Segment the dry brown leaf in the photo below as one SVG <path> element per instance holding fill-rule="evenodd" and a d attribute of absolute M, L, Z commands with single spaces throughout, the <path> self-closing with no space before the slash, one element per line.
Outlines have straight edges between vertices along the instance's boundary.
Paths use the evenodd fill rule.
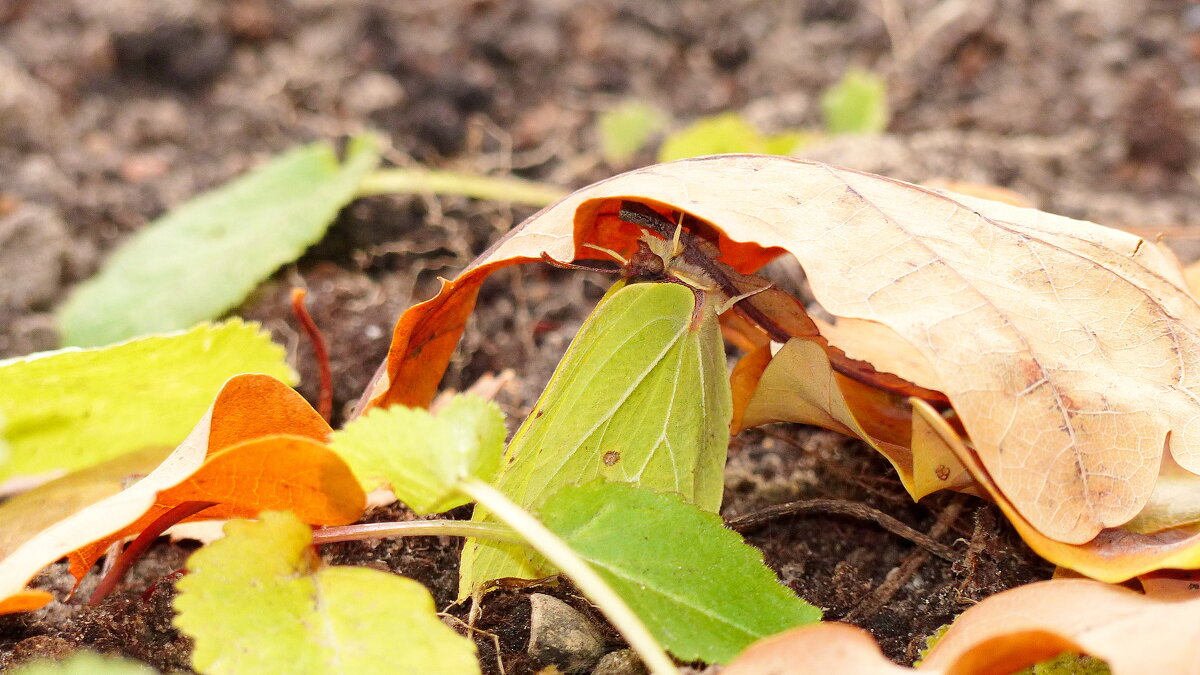
<path fill-rule="evenodd" d="M 1043 536 L 1079 544 L 1136 516 L 1151 496 L 1168 431 L 1175 460 L 1191 473 L 1200 469 L 1200 308 L 1186 290 L 1176 262 L 1165 250 L 1136 236 L 1089 223 L 966 196 L 955 196 L 889 179 L 784 157 L 718 156 L 647 167 L 590 186 L 541 211 L 495 245 L 433 299 L 410 309 L 398 321 L 387 363 L 364 398 L 364 405 L 426 404 L 432 396 L 485 277 L 499 266 L 539 260 L 543 252 L 561 261 L 599 257 L 587 243 L 630 253 L 640 229 L 615 217 L 622 199 L 642 202 L 665 212 L 682 211 L 692 229 L 718 242 L 726 263 L 747 274 L 786 250 L 799 260 L 820 303 L 836 317 L 880 323 L 921 354 L 960 417 L 988 474 L 1013 505 Z M 916 372 L 897 372 L 911 382 L 922 379 Z"/>
<path fill-rule="evenodd" d="M 854 673 L 858 675 L 897 675 L 902 672 L 953 675 L 1006 675 L 1066 652 L 1083 653 L 1106 661 L 1114 675 L 1200 674 L 1200 598 L 1184 600 L 1148 597 L 1128 589 L 1088 580 L 1049 580 L 1002 592 L 967 610 L 955 621 L 915 671 L 887 662 L 867 632 L 844 624 L 831 623 L 792 630 L 752 646 L 724 671 L 727 675 L 759 675 L 793 673 Z"/>
<path fill-rule="evenodd" d="M 72 573 L 79 579 L 111 543 L 135 533 L 174 506 L 186 501 L 209 501 L 219 503 L 196 518 L 252 517 L 264 509 L 290 509 L 308 523 L 333 525 L 353 522 L 362 511 L 365 498 L 359 485 L 343 461 L 323 445 L 330 428 L 295 390 L 266 375 L 242 375 L 229 379 L 193 432 L 169 456 L 131 458 L 63 478 L 30 492 L 8 511 L 0 534 L 0 612 L 30 610 L 32 603 L 51 599 L 38 591 L 24 591 L 25 584 L 42 568 L 65 556 L 70 557 Z M 153 468 L 145 477 L 120 491 L 121 482 L 135 464 L 138 471 Z M 78 490 L 78 497 L 57 504 L 51 511 L 46 503 L 64 490 Z"/>
<path fill-rule="evenodd" d="M 1049 538 L 1037 530 L 1013 505 L 992 480 L 976 454 L 940 414 L 922 401 L 913 400 L 914 417 L 923 418 L 931 431 L 938 435 L 982 488 L 997 504 L 1026 543 L 1041 556 L 1060 566 L 1098 580 L 1116 583 L 1160 569 L 1200 569 L 1200 524 L 1190 524 L 1148 534 L 1141 534 L 1122 527 L 1104 529 L 1093 540 L 1080 544 L 1065 543 Z"/>
<path fill-rule="evenodd" d="M 862 439 L 887 458 L 896 470 L 904 486 L 915 500 L 943 488 L 978 494 L 976 483 L 941 436 L 934 431 L 923 417 L 913 415 L 908 401 L 894 394 L 869 387 L 834 371 L 825 351 L 818 344 L 795 338 L 786 343 L 768 363 L 763 356 L 764 348 L 750 353 L 738 363 L 732 376 L 735 406 L 735 431 L 778 421 L 789 421 L 818 426 Z"/>
<path fill-rule="evenodd" d="M 905 342 L 893 331 L 886 326 L 872 321 L 852 319 L 842 319 L 834 323 L 813 319 L 821 334 L 832 344 L 836 345 L 852 358 L 868 362 L 884 372 L 903 373 L 905 378 L 923 387 L 940 390 L 942 386 L 935 371 L 919 350 Z"/>
<path fill-rule="evenodd" d="M 1034 203 L 1022 194 L 1010 189 L 994 185 L 946 179 L 935 179 L 922 182 L 924 186 L 941 191 L 999 202 L 1013 206 L 1022 207 L 1035 207 Z"/>
<path fill-rule="evenodd" d="M 1186 266 L 1183 271 L 1183 277 L 1189 291 L 1195 296 L 1200 297 L 1200 261 L 1196 261 Z"/>

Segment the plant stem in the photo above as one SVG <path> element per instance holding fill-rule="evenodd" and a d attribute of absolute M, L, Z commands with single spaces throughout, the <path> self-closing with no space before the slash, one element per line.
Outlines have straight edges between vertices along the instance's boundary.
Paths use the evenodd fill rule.
<path fill-rule="evenodd" d="M 669 657 L 641 620 L 599 574 L 564 541 L 528 512 L 491 486 L 477 479 L 469 478 L 459 483 L 459 489 L 523 536 L 526 542 L 569 577 L 606 616 L 655 675 L 678 675 L 678 671 Z"/>
<path fill-rule="evenodd" d="M 394 168 L 378 170 L 366 176 L 359 186 L 358 196 L 400 193 L 427 193 L 464 196 L 470 198 L 521 203 L 540 207 L 551 204 L 565 196 L 569 192 L 557 186 L 514 178 L 500 178 L 468 173 L 414 168 Z"/>
<path fill-rule="evenodd" d="M 206 509 L 216 505 L 214 502 L 188 501 L 179 504 L 161 515 L 145 527 L 141 533 L 124 549 L 113 566 L 100 581 L 87 603 L 92 606 L 98 605 L 114 590 L 137 559 L 154 543 L 156 539 L 172 526 Z"/>
<path fill-rule="evenodd" d="M 322 528 L 313 531 L 313 545 L 320 545 L 338 542 L 363 540 L 387 537 L 422 536 L 448 536 L 471 537 L 511 543 L 524 543 L 524 538 L 503 524 L 466 521 L 444 520 L 417 520 L 358 524 L 354 525 Z"/>
<path fill-rule="evenodd" d="M 301 288 L 292 288 L 291 302 L 294 315 L 312 344 L 319 372 L 320 382 L 317 411 L 327 423 L 332 423 L 332 374 L 328 348 L 321 332 L 307 310 L 305 303 L 307 291 Z"/>

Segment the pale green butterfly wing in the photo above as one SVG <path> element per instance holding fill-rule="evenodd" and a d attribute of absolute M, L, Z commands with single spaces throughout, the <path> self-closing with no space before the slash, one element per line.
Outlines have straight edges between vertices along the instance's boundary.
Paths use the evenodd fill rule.
<path fill-rule="evenodd" d="M 535 511 L 544 499 L 565 486 L 584 483 L 596 478 L 635 483 L 660 492 L 676 492 L 704 510 L 715 512 L 720 507 L 732 404 L 722 339 L 714 313 L 706 308 L 696 322 L 696 293 L 676 283 L 644 283 L 615 287 L 603 298 L 569 347 L 539 401 L 506 449 L 497 487 L 520 505 Z M 554 574 L 554 569 L 532 551 L 523 547 L 468 539 L 461 562 L 460 597 L 464 597 L 490 580 L 509 577 L 532 579 Z M 491 520 L 485 509 L 477 506 L 473 520 Z"/>

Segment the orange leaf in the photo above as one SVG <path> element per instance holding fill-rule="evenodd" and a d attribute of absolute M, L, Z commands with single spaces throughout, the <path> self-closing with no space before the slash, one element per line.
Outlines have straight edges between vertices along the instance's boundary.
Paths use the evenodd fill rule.
<path fill-rule="evenodd" d="M 1115 675 L 1200 672 L 1200 599 L 1176 600 L 1147 597 L 1128 589 L 1088 580 L 1071 579 L 1040 582 L 1002 592 L 967 610 L 952 624 L 915 672 L 933 675 L 1006 675 L 1066 652 L 1082 653 L 1104 660 Z M 824 624 L 785 632 L 750 647 L 724 671 L 728 675 L 762 675 L 787 672 L 844 672 L 859 675 L 892 675 L 913 671 L 888 662 L 865 631 L 842 624 Z"/>
<path fill-rule="evenodd" d="M 54 595 L 41 590 L 31 589 L 29 590 L 21 591 L 0 601 L 0 614 L 15 613 L 36 610 L 54 600 Z"/>
<path fill-rule="evenodd" d="M 186 501 L 218 502 L 195 519 L 207 519 L 254 516 L 262 510 L 288 509 L 310 524 L 334 525 L 354 522 L 361 514 L 366 498 L 346 464 L 323 444 L 331 428 L 293 389 L 269 376 L 250 374 L 229 379 L 192 433 L 146 477 L 117 493 L 81 506 L 22 540 L 0 532 L 0 542 L 13 542 L 0 561 L 0 597 L 9 598 L 3 606 L 20 612 L 19 600 L 25 583 L 43 567 L 66 555 L 70 558 L 72 572 L 79 580 L 111 543 L 136 533 L 170 509 Z"/>

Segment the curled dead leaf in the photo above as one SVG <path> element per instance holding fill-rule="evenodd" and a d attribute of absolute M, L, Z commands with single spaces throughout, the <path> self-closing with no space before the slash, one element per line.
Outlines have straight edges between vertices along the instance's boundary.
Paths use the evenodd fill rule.
<path fill-rule="evenodd" d="M 1006 675 L 1069 651 L 1103 659 L 1115 675 L 1145 675 L 1165 673 L 1200 673 L 1200 598 L 1176 599 L 1149 597 L 1128 589 L 1089 580 L 1071 579 L 1040 582 L 1002 592 L 965 611 L 951 626 L 914 671 L 888 662 L 867 632 L 847 624 L 830 623 L 797 629 L 766 639 L 748 649 L 724 671 L 729 675 L 760 675 L 797 672 L 852 672 L 858 675 L 896 675 L 907 672 L 952 675 Z"/>
<path fill-rule="evenodd" d="M 1041 556 L 1060 566 L 1098 580 L 1116 583 L 1160 569 L 1200 569 L 1200 523 L 1193 523 L 1147 533 L 1132 531 L 1126 527 L 1106 528 L 1090 541 L 1079 544 L 1060 542 L 1044 535 L 1027 520 L 992 480 L 976 454 L 940 414 L 922 402 L 913 400 L 914 417 L 922 419 L 927 427 L 966 469 L 977 483 L 997 504 L 1026 543 Z"/>
<path fill-rule="evenodd" d="M 821 305 L 839 319 L 873 322 L 885 328 L 921 358 L 917 367 L 900 360 L 890 364 L 898 381 L 936 383 L 951 404 L 991 481 L 1029 525 L 1051 540 L 1079 545 L 1134 518 L 1151 498 L 1167 438 L 1174 461 L 1191 473 L 1200 471 L 1200 354 L 1200 307 L 1187 291 L 1177 263 L 1165 249 L 1134 235 L 1072 219 L 791 158 L 741 155 L 691 159 L 636 170 L 587 187 L 536 214 L 491 248 L 432 299 L 408 310 L 397 323 L 389 356 L 360 406 L 429 403 L 485 278 L 498 267 L 542 259 L 575 260 L 599 257 L 590 244 L 630 254 L 641 229 L 617 216 L 625 200 L 650 206 L 667 216 L 680 212 L 690 231 L 718 245 L 724 265 L 748 274 L 785 251 L 798 258 Z M 833 363 L 841 351 L 818 336 L 793 334 L 822 346 Z M 835 364 L 838 373 L 854 380 L 855 374 Z M 859 382 L 879 389 L 867 376 Z M 901 437 L 912 432 L 898 425 Z"/>
<path fill-rule="evenodd" d="M 195 518 L 206 519 L 254 516 L 262 510 L 288 509 L 310 524 L 334 525 L 352 523 L 362 512 L 366 497 L 345 463 L 323 445 L 330 429 L 321 417 L 289 386 L 269 376 L 249 374 L 230 378 L 188 438 L 167 456 L 143 458 L 137 466 L 153 470 L 124 490 L 114 486 L 129 471 L 129 460 L 120 466 L 105 466 L 58 480 L 72 482 L 67 487 L 91 486 L 93 492 L 79 500 L 41 499 L 35 490 L 2 521 L 8 528 L 0 532 L 0 612 L 28 610 L 36 591 L 24 591 L 25 584 L 42 568 L 67 555 L 75 578 L 80 579 L 111 543 L 136 533 L 173 507 L 187 501 L 209 501 L 218 503 Z M 48 515 L 38 510 L 53 502 L 56 510 Z M 62 492 L 56 481 L 41 488 Z M 28 528 L 29 518 L 35 518 L 37 528 Z"/>

